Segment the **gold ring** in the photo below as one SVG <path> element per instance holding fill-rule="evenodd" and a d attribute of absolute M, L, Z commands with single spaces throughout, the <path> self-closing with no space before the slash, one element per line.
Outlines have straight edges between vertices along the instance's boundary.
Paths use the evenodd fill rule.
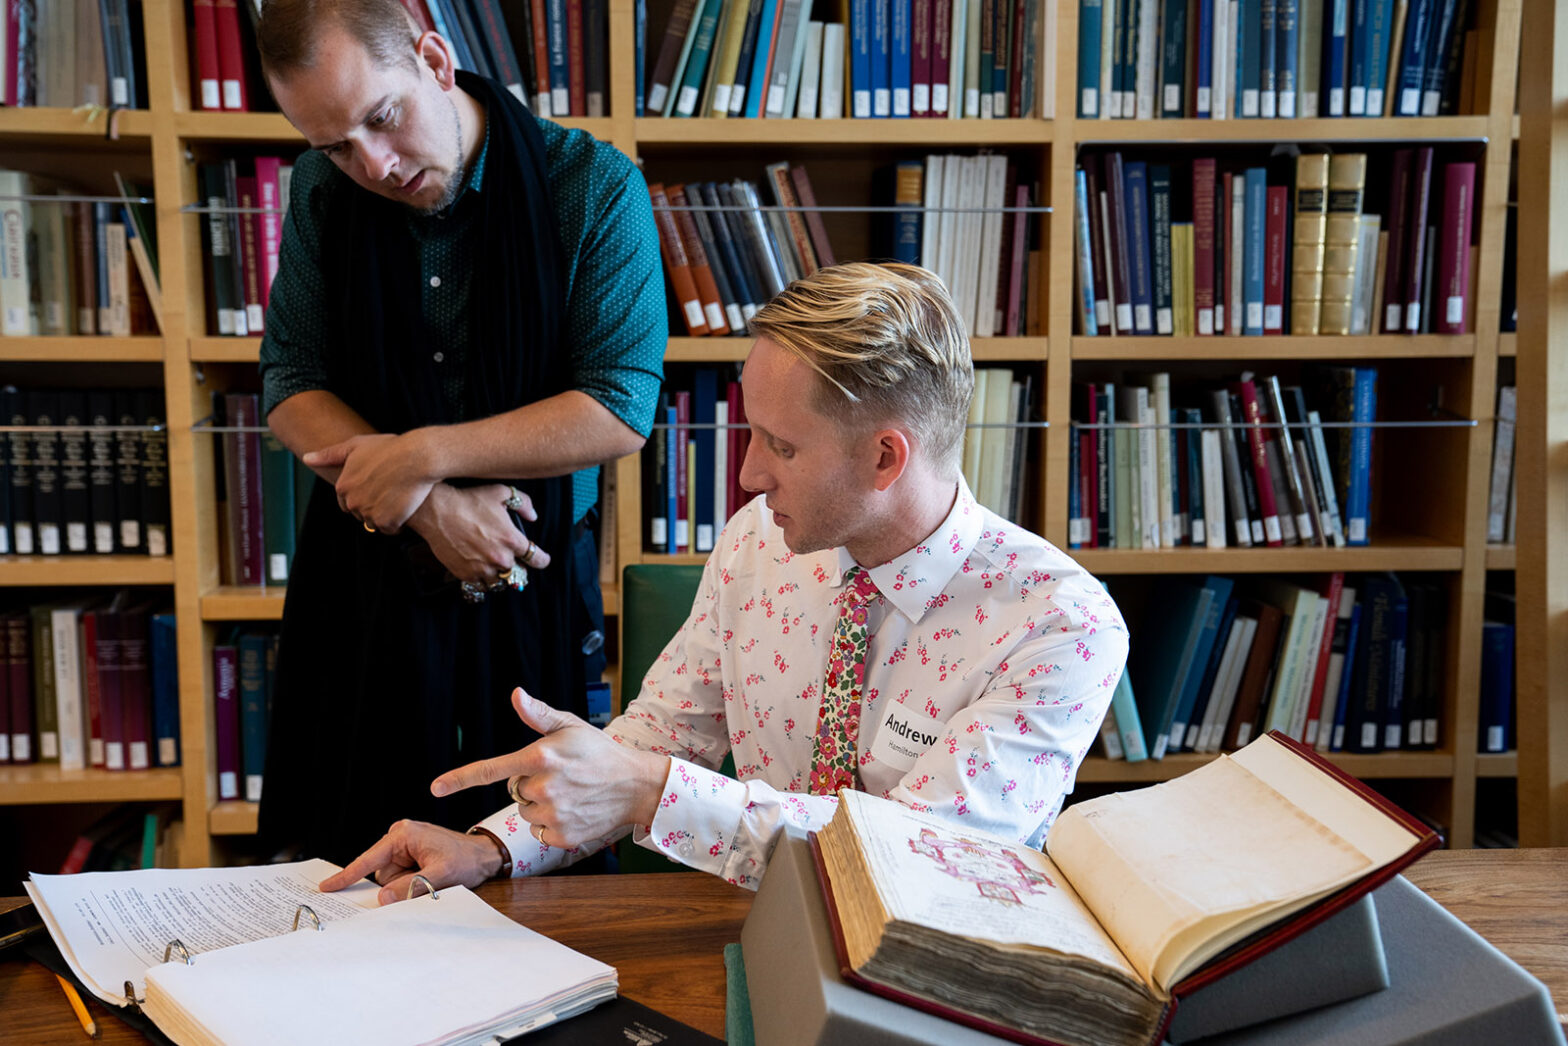
<path fill-rule="evenodd" d="M 544 839 L 545 826 L 539 824 L 534 825 L 536 837 L 541 844 L 542 845 L 548 845 Z"/>
<path fill-rule="evenodd" d="M 522 552 L 518 558 L 519 561 L 526 565 L 531 563 L 531 558 L 536 547 L 532 540 L 525 534 L 525 539 L 528 543 L 528 547 Z"/>
<path fill-rule="evenodd" d="M 361 521 L 365 531 L 372 533 L 376 533 L 376 528 L 370 521 Z"/>

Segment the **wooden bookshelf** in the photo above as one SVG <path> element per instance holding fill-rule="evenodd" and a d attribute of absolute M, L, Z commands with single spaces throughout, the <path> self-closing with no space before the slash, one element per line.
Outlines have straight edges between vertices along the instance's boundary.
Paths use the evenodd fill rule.
<path fill-rule="evenodd" d="M 610 0 L 609 118 L 570 121 L 642 162 L 650 180 L 666 169 L 720 162 L 759 174 L 779 154 L 849 173 L 834 195 L 871 203 L 871 173 L 892 160 L 944 151 L 1005 150 L 1039 180 L 1041 272 L 1030 292 L 1038 299 L 1039 334 L 1026 338 L 976 340 L 975 360 L 1028 367 L 1035 376 L 1035 415 L 1048 424 L 1037 439 L 1025 522 L 1065 549 L 1071 384 L 1091 371 L 1172 362 L 1197 367 L 1255 362 L 1387 361 L 1390 368 L 1442 367 L 1449 406 L 1482 424 L 1443 436 L 1441 460 L 1410 463 L 1445 474 L 1455 497 L 1404 513 L 1365 549 L 1086 550 L 1081 562 L 1104 575 L 1254 574 L 1397 570 L 1433 573 L 1449 582 L 1451 653 L 1442 706 L 1443 751 L 1334 757 L 1349 772 L 1375 780 L 1418 782 L 1458 847 L 1472 840 L 1477 779 L 1519 776 L 1521 794 L 1551 793 L 1537 805 L 1553 815 L 1558 846 L 1564 844 L 1565 704 L 1568 613 L 1558 612 L 1551 643 L 1521 633 L 1521 726 L 1544 723 L 1518 757 L 1475 755 L 1484 572 L 1518 567 L 1523 595 L 1527 573 L 1567 593 L 1560 506 L 1555 541 L 1521 523 L 1519 548 L 1489 548 L 1484 539 L 1497 359 L 1518 354 L 1521 464 L 1528 460 L 1529 411 L 1551 409 L 1558 428 L 1565 424 L 1563 337 L 1554 338 L 1548 370 L 1546 342 L 1497 333 L 1510 153 L 1522 122 L 1514 115 L 1522 0 L 1481 0 L 1474 113 L 1441 118 L 1389 119 L 1111 121 L 1075 118 L 1077 3 L 1044 5 L 1040 118 L 1023 120 L 673 120 L 633 117 L 633 2 Z M 1474 334 L 1409 337 L 1087 338 L 1074 335 L 1072 181 L 1078 151 L 1085 146 L 1267 148 L 1288 141 L 1355 145 L 1391 142 L 1468 143 L 1480 162 Z M 8 148 L 79 152 L 105 174 L 131 156 L 153 173 L 164 304 L 161 338 L 0 339 L 0 361 L 49 365 L 135 363 L 161 366 L 169 423 L 173 558 L 0 557 L 0 586 L 172 585 L 178 621 L 183 766 L 140 774 L 64 773 L 45 767 L 0 767 L 0 804 L 176 799 L 182 802 L 188 866 L 221 859 L 213 839 L 255 831 L 255 806 L 216 801 L 210 656 L 215 623 L 278 620 L 283 591 L 220 587 L 211 437 L 192 430 L 210 411 L 210 392 L 255 365 L 259 339 L 211 337 L 206 330 L 200 220 L 181 209 L 197 201 L 194 155 L 298 147 L 302 139 L 279 114 L 192 112 L 185 5 L 178 0 L 147 0 L 143 6 L 149 109 L 118 114 L 115 141 L 105 141 L 106 115 L 51 109 L 0 109 L 0 141 Z M 661 556 L 643 552 L 640 464 L 634 455 L 615 464 L 617 562 L 703 562 L 701 555 Z M 1080 779 L 1100 785 L 1164 780 L 1205 760 L 1178 754 L 1154 764 L 1087 760 Z M 745 359 L 747 338 L 675 338 L 666 355 L 670 363 L 724 364 Z M 1544 491 L 1521 483 L 1520 508 L 1568 505 L 1562 453 L 1557 454 Z M 1524 117 L 1521 156 L 1568 100 L 1560 62 L 1539 125 Z M 1546 188 L 1563 167 L 1522 165 L 1521 196 L 1533 184 L 1541 194 L 1532 214 L 1547 214 Z M 1520 298 L 1544 314 L 1563 292 L 1529 294 L 1528 265 L 1520 264 Z M 1375 475 L 1389 501 L 1407 500 L 1416 480 Z M 1565 32 L 1558 27 L 1533 45 L 1547 50 Z M 1526 398 L 1527 380 L 1541 379 L 1540 401 Z M 1551 213 L 1551 229 L 1563 229 L 1568 214 Z M 1524 651 L 1533 641 L 1539 663 L 1527 666 Z M 1568 140 L 1559 129 L 1551 144 L 1561 154 Z M 617 587 L 606 586 L 607 604 L 617 610 Z"/>

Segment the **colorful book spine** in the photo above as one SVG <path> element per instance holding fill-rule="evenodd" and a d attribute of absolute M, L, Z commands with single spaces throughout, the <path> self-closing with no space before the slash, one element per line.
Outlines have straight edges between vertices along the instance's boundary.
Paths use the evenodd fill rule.
<path fill-rule="evenodd" d="M 1296 158 L 1295 215 L 1292 231 L 1291 301 L 1291 334 L 1296 335 L 1317 335 L 1320 330 L 1323 270 L 1326 235 L 1329 156 L 1325 153 L 1305 153 Z"/>
<path fill-rule="evenodd" d="M 1475 163 L 1457 162 L 1444 165 L 1444 202 L 1440 226 L 1436 284 L 1433 295 L 1440 309 L 1432 318 L 1433 332 L 1455 334 L 1464 333 L 1470 323 L 1469 311 L 1466 306 L 1470 295 L 1470 243 L 1475 201 Z"/>

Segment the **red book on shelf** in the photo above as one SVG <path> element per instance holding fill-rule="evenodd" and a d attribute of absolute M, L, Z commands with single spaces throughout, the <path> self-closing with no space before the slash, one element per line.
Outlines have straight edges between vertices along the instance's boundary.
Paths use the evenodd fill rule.
<path fill-rule="evenodd" d="M 236 0 L 214 0 L 217 44 L 222 106 L 224 110 L 245 111 L 249 109 L 245 70 L 245 53 L 239 23 L 239 15 Z"/>
<path fill-rule="evenodd" d="M 932 39 L 930 72 L 932 96 L 930 117 L 946 117 L 953 103 L 949 96 L 949 89 L 952 36 L 951 27 L 952 4 L 938 0 L 932 3 L 931 32 Z"/>
<path fill-rule="evenodd" d="M 242 212 L 237 215 L 240 237 L 239 247 L 242 277 L 242 289 L 248 332 L 253 335 L 262 333 L 264 319 L 264 307 L 262 295 L 262 276 L 263 262 L 260 241 L 260 217 L 255 211 L 259 202 L 256 177 L 242 174 L 236 178 L 239 206 Z"/>
<path fill-rule="evenodd" d="M 681 391 L 674 394 L 677 427 L 674 436 L 676 443 L 676 552 L 691 552 L 693 532 L 690 524 L 691 500 L 687 492 L 690 479 L 690 464 L 687 450 L 692 444 L 690 427 L 692 420 L 691 392 Z"/>
<path fill-rule="evenodd" d="M 124 707 L 122 699 L 120 669 L 121 657 L 119 596 L 111 606 L 98 613 L 96 646 L 98 687 L 100 697 L 101 719 L 106 768 L 112 771 L 127 770 Z"/>
<path fill-rule="evenodd" d="M 1192 163 L 1193 219 L 1193 287 L 1195 314 L 1195 329 L 1198 336 L 1215 335 L 1214 318 L 1215 294 L 1215 202 L 1216 160 L 1210 157 L 1194 159 Z"/>
<path fill-rule="evenodd" d="M 1413 150 L 1406 148 L 1393 151 L 1391 162 L 1388 205 L 1387 242 L 1383 291 L 1383 316 L 1378 318 L 1379 328 L 1383 333 L 1402 333 L 1404 329 L 1405 271 L 1405 249 L 1411 205 L 1411 182 L 1413 170 Z"/>
<path fill-rule="evenodd" d="M 1130 257 L 1129 251 L 1130 243 L 1124 204 L 1126 197 L 1121 153 L 1112 151 L 1104 156 L 1104 187 L 1107 203 L 1109 257 L 1108 261 L 1115 304 L 1113 320 L 1115 334 L 1132 334 L 1134 330 L 1130 289 L 1131 277 L 1129 265 Z"/>
<path fill-rule="evenodd" d="M 198 82 L 197 103 L 201 110 L 219 110 L 223 108 L 221 93 L 221 79 L 214 0 L 193 0 L 193 42 Z"/>
<path fill-rule="evenodd" d="M 123 705 L 127 768 L 131 770 L 146 770 L 152 765 L 151 687 L 148 655 L 150 608 L 146 603 L 126 609 L 120 616 L 120 686 Z"/>
<path fill-rule="evenodd" d="M 1321 720 L 1333 638 L 1339 602 L 1343 588 L 1344 576 L 1342 572 L 1333 572 L 1320 582 L 1318 589 L 1326 604 L 1325 624 L 1318 650 L 1302 740 L 1307 746 L 1315 746 L 1319 730 L 1332 728 L 1332 723 L 1323 724 Z"/>
<path fill-rule="evenodd" d="M 1265 237 L 1264 334 L 1283 334 L 1284 281 L 1286 260 L 1285 242 L 1290 189 L 1286 186 L 1267 186 Z"/>
<path fill-rule="evenodd" d="M 695 336 L 708 334 L 709 330 L 693 276 L 691 266 L 673 216 L 668 209 L 670 204 L 662 183 L 649 183 L 649 192 L 659 233 L 661 252 L 673 291 L 689 334 Z"/>
<path fill-rule="evenodd" d="M 1021 118 L 1025 104 L 1022 94 L 1022 70 L 1024 59 L 1025 40 L 1029 35 L 1026 30 L 1027 21 L 1025 0 L 1013 0 L 1012 30 L 1009 34 L 1010 56 L 1007 61 L 1008 71 L 1008 84 L 1007 88 L 1008 110 L 1006 114 L 999 112 L 995 115 L 999 118 L 1005 115 L 1014 118 Z M 1004 58 L 998 54 L 996 61 L 1001 62 Z M 999 12 L 999 17 L 1007 17 Z"/>
<path fill-rule="evenodd" d="M 1017 209 L 1011 217 L 1012 233 L 1009 258 L 1003 260 L 1008 266 L 1008 291 L 1003 336 L 1021 336 L 1026 296 L 1024 281 L 1028 249 L 1028 215 L 1025 209 L 1029 204 L 1029 186 L 1019 185 L 1014 188 L 1013 199 L 1014 205 Z"/>
<path fill-rule="evenodd" d="M 1425 261 L 1426 230 L 1430 206 L 1431 184 L 1434 149 L 1428 145 L 1415 150 L 1412 162 L 1410 200 L 1405 241 L 1404 327 L 1406 333 L 1418 333 L 1421 328 L 1421 307 Z M 1392 241 L 1389 246 L 1390 253 L 1395 249 Z"/>
<path fill-rule="evenodd" d="M 554 112 L 550 104 L 551 94 L 549 79 L 550 64 L 549 59 L 548 22 L 545 0 L 525 0 L 529 5 L 535 68 L 538 81 L 534 100 L 536 113 L 541 116 L 558 117 L 568 114 Z M 649 109 L 651 114 L 654 107 L 650 104 Z M 659 59 L 663 61 L 662 51 Z M 686 16 L 690 19 L 689 9 Z"/>
<path fill-rule="evenodd" d="M 1262 427 L 1262 411 L 1254 382 L 1250 379 L 1230 384 L 1230 388 L 1240 399 L 1243 415 L 1242 421 L 1248 425 L 1247 434 L 1266 544 L 1271 547 L 1282 547 L 1283 540 L 1267 451 L 1268 435 Z"/>
<path fill-rule="evenodd" d="M 230 643 L 213 646 L 213 663 L 214 718 L 216 739 L 215 766 L 218 782 L 218 799 L 223 800 L 238 800 L 240 796 L 240 720 L 237 648 Z"/>
<path fill-rule="evenodd" d="M 739 381 L 729 381 L 725 390 L 730 428 L 727 434 L 728 504 L 731 517 L 753 496 L 752 492 L 745 490 L 740 483 L 740 474 L 749 445 L 750 433 L 747 427 L 742 387 Z"/>
<path fill-rule="evenodd" d="M 270 302 L 270 286 L 277 274 L 281 241 L 282 215 L 283 202 L 281 198 L 280 172 L 282 164 L 281 158 L 276 156 L 261 156 L 256 158 L 255 164 L 258 202 L 264 213 L 256 215 L 259 234 L 259 253 L 261 262 L 260 297 L 264 311 Z"/>
<path fill-rule="evenodd" d="M 825 225 L 822 218 L 807 170 L 803 165 L 793 165 L 790 169 L 790 177 L 798 203 L 804 210 L 804 218 L 817 264 L 823 267 L 835 265 L 834 257 Z"/>
<path fill-rule="evenodd" d="M 4 616 L 8 692 L 11 696 L 9 721 L 11 761 L 15 763 L 30 763 L 36 760 L 37 753 L 33 742 L 34 712 L 31 672 L 31 636 L 29 615 L 19 612 Z"/>
<path fill-rule="evenodd" d="M 1470 325 L 1469 309 L 1471 232 L 1473 222 L 1476 166 L 1473 162 L 1456 162 L 1445 165 L 1443 174 L 1444 192 L 1432 302 L 1431 330 L 1438 333 L 1463 334 Z"/>
<path fill-rule="evenodd" d="M 932 24 L 934 0 L 912 0 L 911 17 L 911 116 L 917 118 L 930 117 L 931 76 L 933 51 Z"/>
<path fill-rule="evenodd" d="M 81 616 L 81 636 L 82 674 L 85 708 L 88 726 L 88 766 L 102 769 L 106 765 L 102 715 L 102 696 L 98 668 L 98 619 L 101 609 L 87 609 Z"/>
<path fill-rule="evenodd" d="M 1079 456 L 1079 517 L 1088 521 L 1081 545 L 1087 548 L 1098 548 L 1098 497 L 1099 493 L 1098 446 L 1099 431 L 1093 428 L 1075 431 L 1078 446 L 1074 448 Z M 1099 424 L 1098 407 L 1100 386 L 1094 383 L 1079 386 L 1082 391 L 1081 409 L 1085 423 L 1091 426 Z"/>
<path fill-rule="evenodd" d="M 682 208 L 689 206 L 683 185 L 671 185 L 666 189 L 670 205 L 676 209 L 673 214 L 676 227 L 689 263 L 709 334 L 721 336 L 730 332 L 724 313 L 724 305 L 719 295 L 711 266 L 691 212 Z"/>
<path fill-rule="evenodd" d="M 570 115 L 576 117 L 586 116 L 587 111 L 585 74 L 584 27 L 584 16 L 582 0 L 567 0 L 567 56 Z"/>
<path fill-rule="evenodd" d="M 1216 335 L 1231 335 L 1231 325 L 1239 322 L 1238 303 L 1232 300 L 1231 293 L 1233 268 L 1236 263 L 1235 252 L 1232 248 L 1234 225 L 1232 202 L 1234 190 L 1234 175 L 1226 171 L 1221 177 L 1221 191 L 1217 199 L 1219 210 L 1216 221 L 1221 259 L 1216 266 L 1216 273 L 1220 284 L 1216 291 Z"/>

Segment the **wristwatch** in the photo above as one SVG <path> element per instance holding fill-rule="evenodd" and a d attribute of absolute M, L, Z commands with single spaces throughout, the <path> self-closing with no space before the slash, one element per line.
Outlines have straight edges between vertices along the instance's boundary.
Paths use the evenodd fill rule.
<path fill-rule="evenodd" d="M 512 877 L 513 863 L 509 851 L 504 842 L 492 832 L 480 826 L 476 826 L 469 828 L 466 834 L 487 836 L 494 845 L 501 859 L 500 871 L 492 878 L 506 879 Z"/>

